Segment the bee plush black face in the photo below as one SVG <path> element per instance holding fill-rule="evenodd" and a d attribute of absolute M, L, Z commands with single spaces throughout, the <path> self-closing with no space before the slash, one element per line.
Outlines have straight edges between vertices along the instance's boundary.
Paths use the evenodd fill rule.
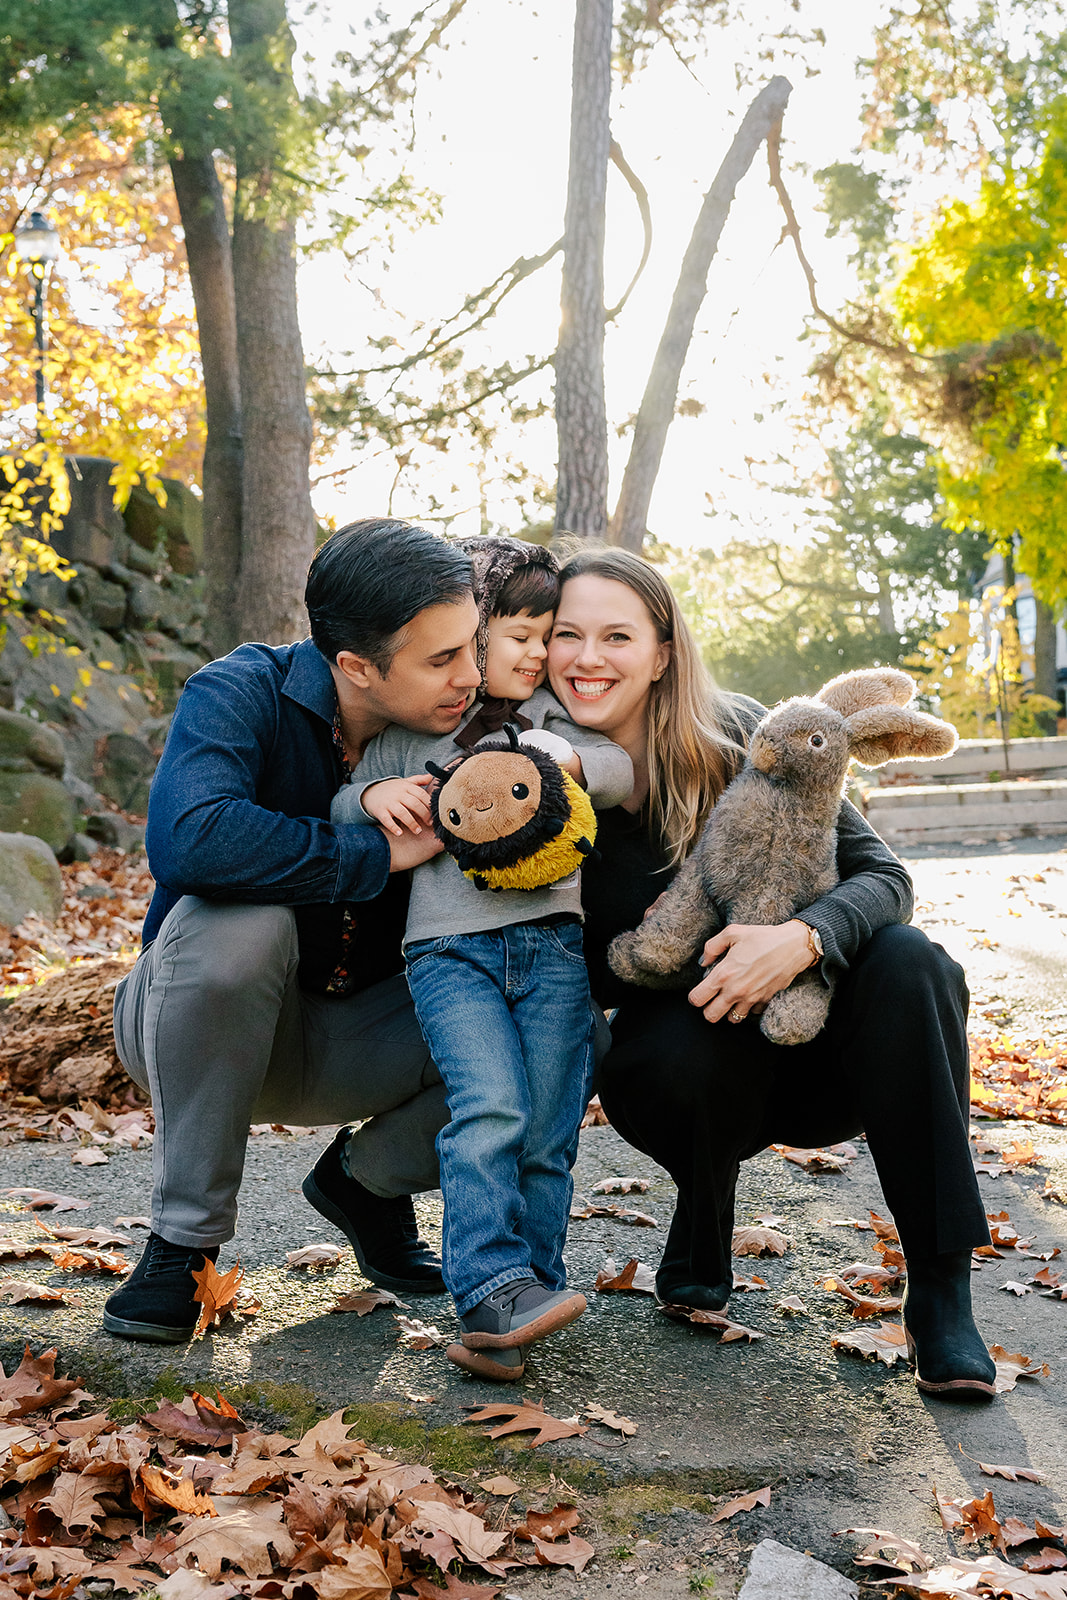
<path fill-rule="evenodd" d="M 430 762 L 427 769 L 441 782 L 430 798 L 434 831 L 464 871 L 511 867 L 563 832 L 572 811 L 560 766 L 548 755 L 533 747 L 521 747 L 511 727 L 507 726 L 508 745 L 484 746 L 468 754 L 449 772 Z"/>

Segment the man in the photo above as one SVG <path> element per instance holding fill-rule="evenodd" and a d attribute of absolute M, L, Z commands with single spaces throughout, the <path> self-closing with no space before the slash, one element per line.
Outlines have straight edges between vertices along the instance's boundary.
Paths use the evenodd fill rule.
<path fill-rule="evenodd" d="M 411 1194 L 438 1185 L 434 1138 L 446 1118 L 444 1091 L 419 1031 L 402 973 L 400 945 L 408 893 L 404 872 L 441 848 L 431 834 L 390 836 L 375 828 L 329 824 L 330 800 L 372 736 L 394 721 L 422 733 L 455 730 L 479 677 L 473 650 L 478 619 L 468 559 L 440 538 L 399 521 L 362 521 L 334 533 L 313 560 L 305 592 L 312 638 L 279 649 L 251 643 L 202 668 L 185 686 L 151 790 L 146 845 L 157 887 L 144 926 L 142 955 L 115 995 L 117 1049 L 132 1078 L 150 1092 L 156 1119 L 151 1233 L 141 1262 L 105 1306 L 104 1328 L 120 1337 L 175 1343 L 190 1337 L 198 1317 L 193 1274 L 233 1236 L 249 1125 L 257 1120 L 314 1123 L 367 1119 L 355 1134 L 344 1126 L 303 1184 L 309 1202 L 347 1234 L 363 1273 L 382 1286 L 409 1292 L 443 1293 L 439 1262 L 418 1236 Z"/>

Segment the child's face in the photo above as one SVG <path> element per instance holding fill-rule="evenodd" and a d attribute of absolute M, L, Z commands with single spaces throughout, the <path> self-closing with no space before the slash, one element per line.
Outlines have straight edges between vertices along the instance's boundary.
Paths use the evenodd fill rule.
<path fill-rule="evenodd" d="M 489 620 L 486 668 L 486 693 L 490 696 L 511 700 L 526 700 L 544 680 L 548 643 L 554 623 L 554 612 L 548 612 L 536 618 L 524 612 L 510 617 L 494 615 Z"/>

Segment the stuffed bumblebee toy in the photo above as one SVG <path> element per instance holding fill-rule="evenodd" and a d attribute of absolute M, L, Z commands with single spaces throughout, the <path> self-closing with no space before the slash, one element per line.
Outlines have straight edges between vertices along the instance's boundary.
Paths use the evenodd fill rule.
<path fill-rule="evenodd" d="M 426 768 L 439 781 L 430 798 L 433 829 L 461 870 L 480 889 L 535 889 L 557 883 L 575 871 L 592 852 L 596 831 L 595 814 L 586 792 L 549 754 L 532 743 L 520 744 L 512 725 L 504 725 L 509 744 L 480 747 L 465 754 L 456 765 L 447 770 L 431 762 Z"/>

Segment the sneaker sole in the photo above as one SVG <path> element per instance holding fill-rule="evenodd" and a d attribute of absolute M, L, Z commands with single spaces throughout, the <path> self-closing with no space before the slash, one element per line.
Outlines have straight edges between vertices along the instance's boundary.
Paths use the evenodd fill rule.
<path fill-rule="evenodd" d="M 102 1324 L 105 1331 L 122 1338 L 160 1344 L 176 1344 L 190 1340 L 195 1330 L 196 1323 L 184 1328 L 125 1319 L 104 1311 L 102 1318 Z"/>
<path fill-rule="evenodd" d="M 376 1285 L 390 1290 L 415 1294 L 437 1295 L 447 1292 L 444 1280 L 439 1274 L 422 1279 L 402 1278 L 376 1269 L 366 1260 L 357 1236 L 344 1212 L 324 1196 L 314 1179 L 313 1171 L 303 1180 L 302 1191 L 309 1204 L 343 1233 L 348 1240 L 362 1274 Z"/>
<path fill-rule="evenodd" d="M 574 1322 L 588 1308 L 584 1295 L 576 1293 L 562 1303 L 547 1310 L 534 1320 L 511 1332 L 499 1335 L 478 1332 L 462 1333 L 462 1344 L 469 1350 L 508 1349 L 527 1344 L 560 1330 Z"/>
<path fill-rule="evenodd" d="M 467 1349 L 462 1343 L 456 1343 L 446 1347 L 446 1356 L 456 1366 L 473 1375 L 503 1382 L 512 1382 L 522 1380 L 525 1372 L 525 1358 L 517 1366 L 508 1366 L 494 1360 L 490 1352 Z"/>
<path fill-rule="evenodd" d="M 944 1398 L 973 1399 L 991 1399 L 996 1397 L 995 1384 L 977 1378 L 965 1378 L 937 1381 L 924 1380 L 918 1374 L 915 1342 L 909 1331 L 905 1329 L 908 1360 L 914 1371 L 914 1385 L 920 1392 Z"/>

